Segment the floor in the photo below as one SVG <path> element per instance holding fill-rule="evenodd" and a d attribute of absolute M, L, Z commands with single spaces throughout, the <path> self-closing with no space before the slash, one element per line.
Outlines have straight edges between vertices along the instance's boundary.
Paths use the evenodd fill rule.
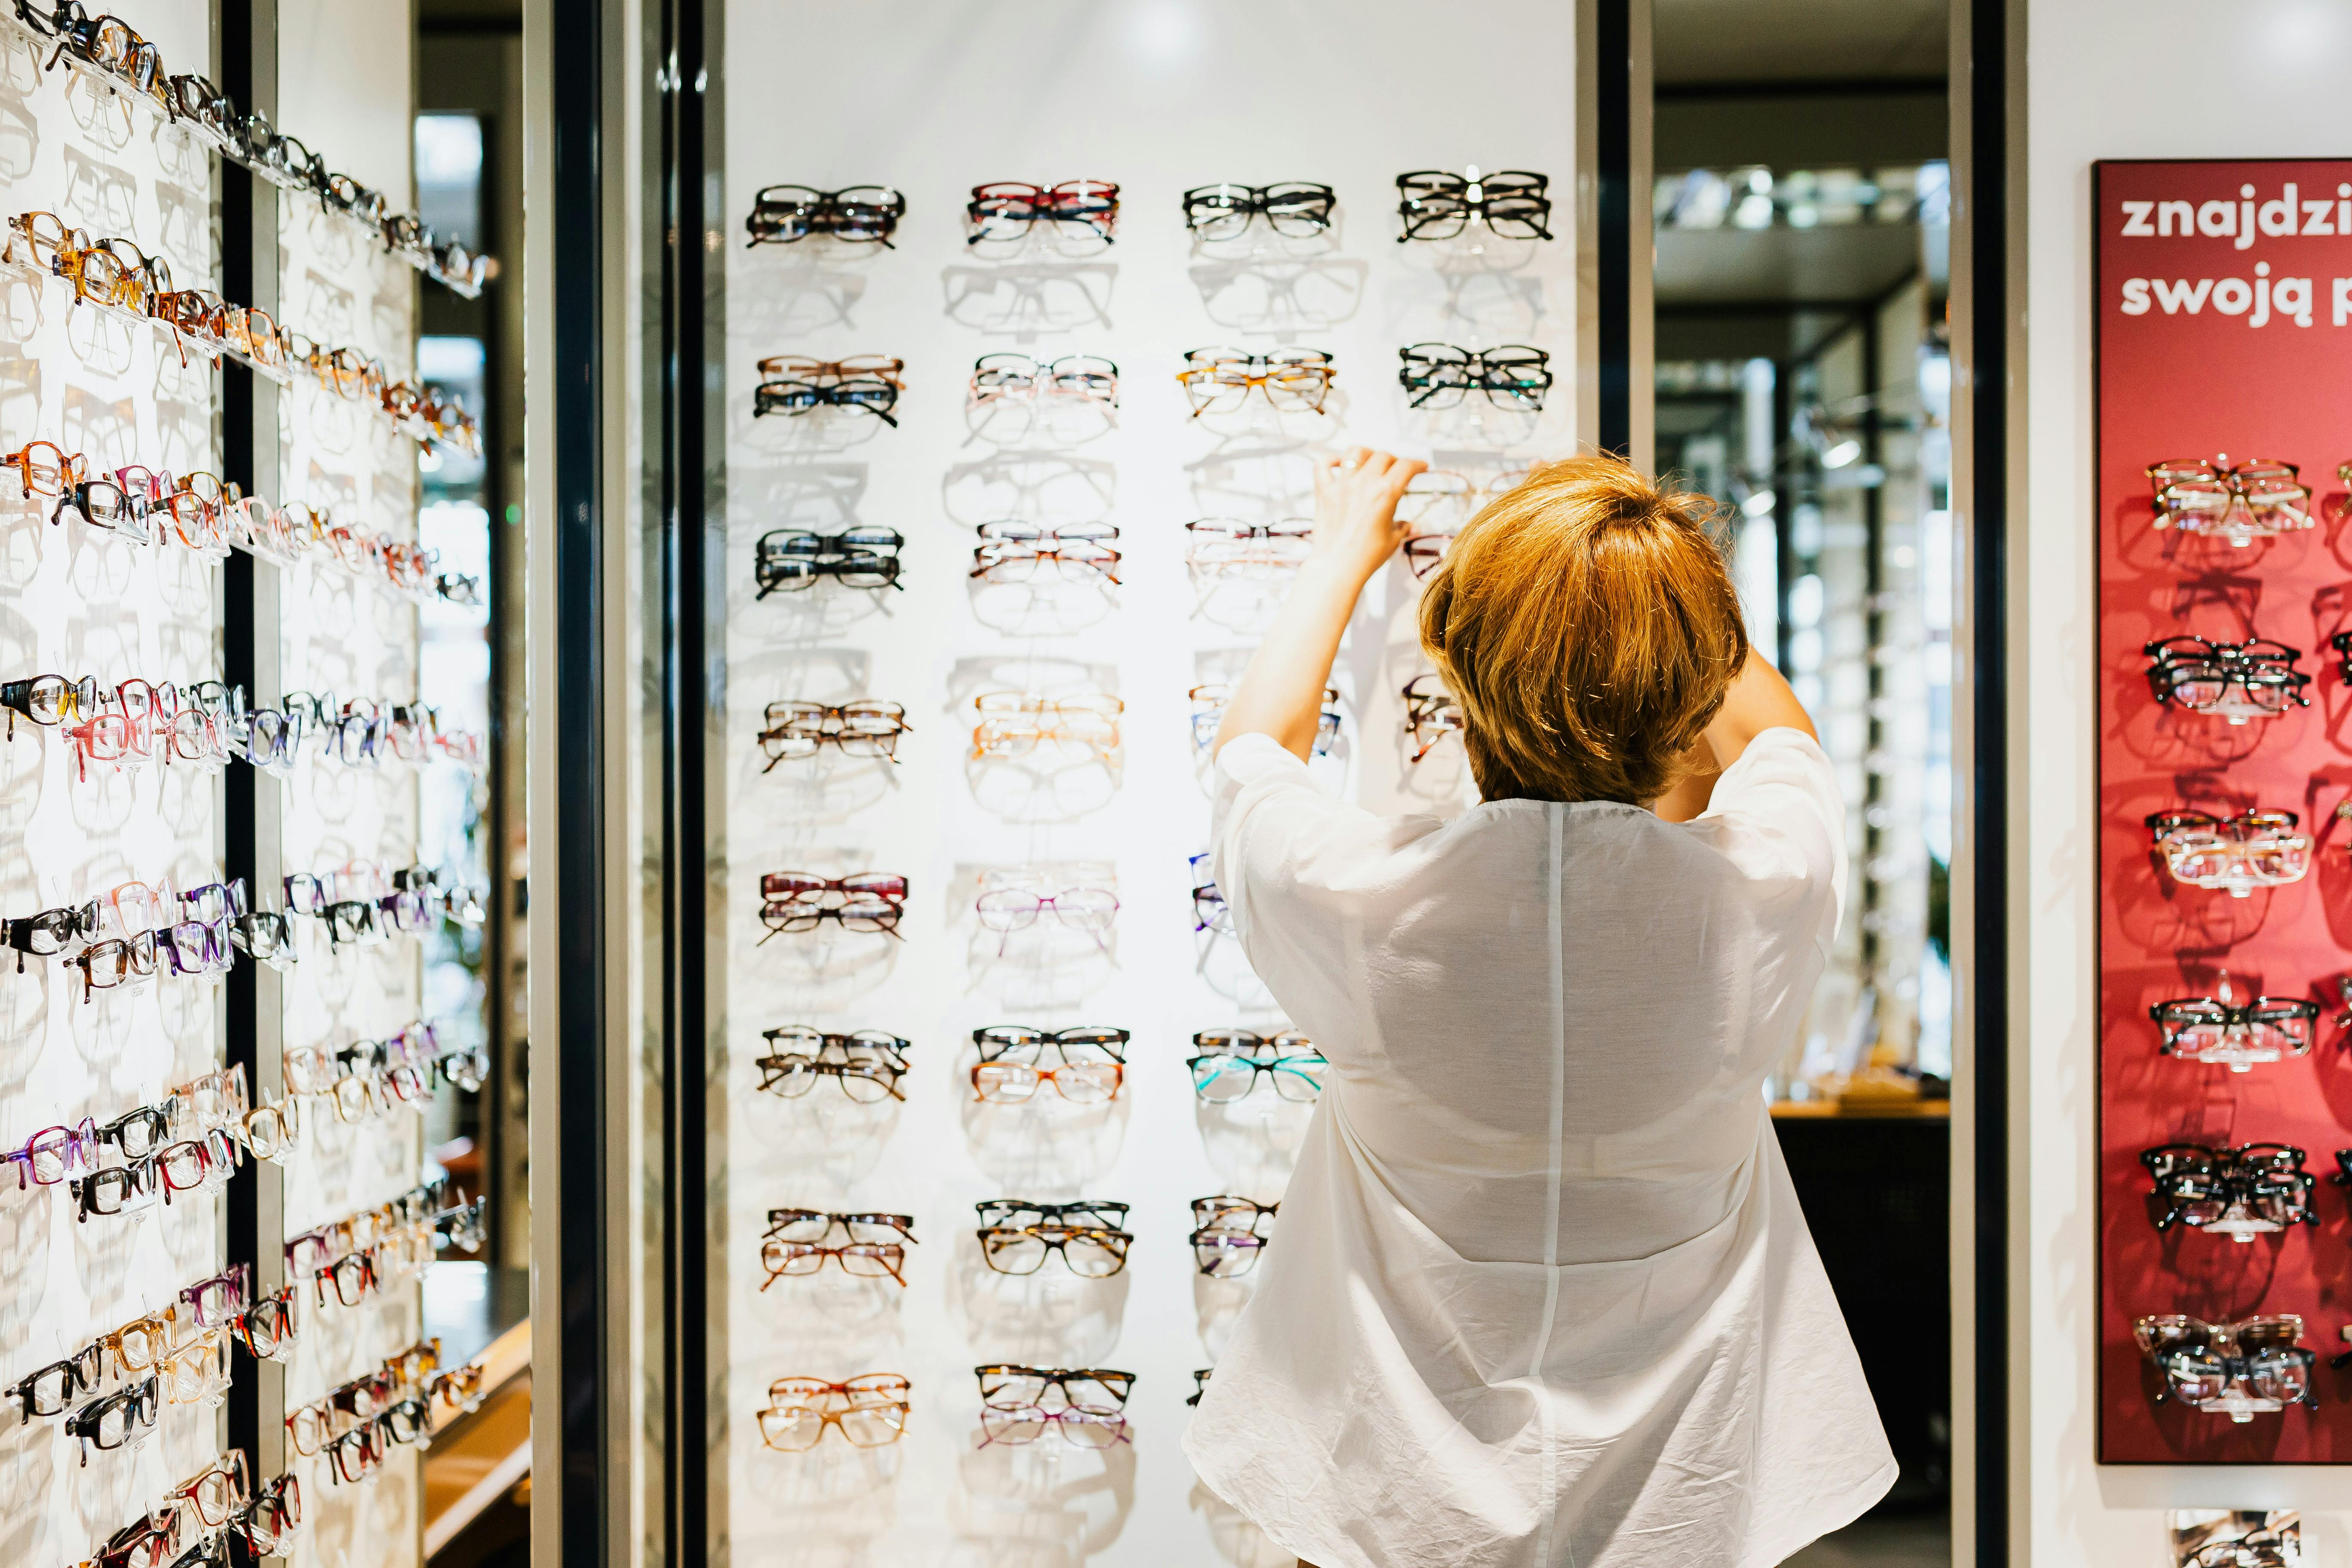
<path fill-rule="evenodd" d="M 1948 1515 L 1938 1512 L 1869 1516 L 1811 1545 L 1785 1562 L 1784 1568 L 1951 1568 L 1951 1545 Z"/>

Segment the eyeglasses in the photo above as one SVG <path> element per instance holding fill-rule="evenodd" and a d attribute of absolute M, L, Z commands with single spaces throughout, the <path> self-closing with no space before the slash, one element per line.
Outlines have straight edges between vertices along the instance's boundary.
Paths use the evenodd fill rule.
<path fill-rule="evenodd" d="M 7 733 L 13 739 L 15 719 L 20 715 L 43 727 L 54 727 L 68 720 L 95 713 L 100 698 L 96 679 L 89 676 L 76 682 L 52 673 L 23 680 L 0 682 L 0 705 L 8 709 Z"/>
<path fill-rule="evenodd" d="M 832 1384 L 814 1378 L 787 1377 L 772 1382 L 768 1394 L 770 1407 L 757 1413 L 762 1441 L 767 1447 L 781 1452 L 803 1452 L 814 1448 L 829 1427 L 837 1429 L 853 1447 L 875 1447 L 895 1443 L 902 1436 L 910 1409 L 910 1384 L 898 1374 L 871 1373 Z"/>
<path fill-rule="evenodd" d="M 244 1451 L 232 1448 L 194 1479 L 173 1489 L 166 1495 L 167 1506 L 191 1506 L 205 1530 L 218 1530 L 252 1500 L 250 1474 Z"/>
<path fill-rule="evenodd" d="M 230 1530 L 246 1536 L 257 1556 L 290 1554 L 291 1542 L 302 1521 L 299 1488 L 296 1476 L 289 1471 L 270 1480 L 244 1510 L 230 1521 Z"/>
<path fill-rule="evenodd" d="M 1064 1202 L 1045 1202 L 1000 1198 L 979 1202 L 974 1205 L 982 1228 L 1008 1226 L 1015 1228 L 1034 1225 L 1066 1225 L 1074 1222 L 1115 1231 L 1124 1231 L 1131 1205 L 1122 1202 L 1081 1199 Z"/>
<path fill-rule="evenodd" d="M 2316 1405 L 2309 1382 L 2315 1353 L 2295 1344 L 2303 1333 L 2303 1319 L 2292 1314 L 2252 1318 L 2239 1322 L 2212 1323 L 2183 1314 L 2159 1314 L 2139 1318 L 2135 1324 L 2135 1342 L 2163 1373 L 2167 1384 L 2158 1400 L 2173 1399 L 2196 1409 L 2227 1415 L 2237 1424 L 2298 1402 Z"/>
<path fill-rule="evenodd" d="M 974 408 L 998 402 L 1051 397 L 1077 398 L 1112 407 L 1118 406 L 1118 368 L 1114 362 L 1095 355 L 1071 354 L 1045 363 L 1018 353 L 996 353 L 976 359 L 968 389 L 968 405 Z"/>
<path fill-rule="evenodd" d="M 299 1332 L 295 1286 L 289 1284 L 272 1295 L 265 1297 L 228 1321 L 228 1331 L 232 1338 L 257 1359 L 288 1361 Z"/>
<path fill-rule="evenodd" d="M 1227 239 L 1244 233 L 1253 216 L 1263 216 L 1276 233 L 1293 237 L 1309 237 L 1328 230 L 1337 196 L 1330 185 L 1307 182 L 1283 182 L 1266 186 L 1219 184 L 1186 190 L 1181 198 L 1187 229 L 1206 239 Z"/>
<path fill-rule="evenodd" d="M 31 1136 L 22 1147 L 5 1152 L 6 1163 L 16 1168 L 21 1192 L 30 1184 L 52 1185 L 76 1173 L 96 1170 L 99 1138 L 98 1129 L 93 1118 L 85 1118 L 75 1125 L 46 1128 Z"/>
<path fill-rule="evenodd" d="M 1118 750 L 1120 740 L 1118 720 L 1125 706 L 1120 699 L 1100 691 L 1083 691 L 1055 696 L 995 690 L 976 696 L 973 705 L 980 720 L 973 731 L 973 757 L 1018 758 L 1048 745 L 1065 753 L 1088 753 L 1105 760 Z"/>
<path fill-rule="evenodd" d="M 1024 888 L 1000 887 L 982 892 L 974 906 L 982 927 L 1006 933 L 1034 926 L 1049 910 L 1062 925 L 1097 935 L 1108 929 L 1119 907 L 1118 899 L 1107 889 L 1092 888 L 1065 888 L 1048 893 Z"/>
<path fill-rule="evenodd" d="M 973 1032 L 982 1059 L 971 1068 L 971 1076 L 977 1100 L 986 1103 L 1016 1104 L 1030 1102 L 1048 1082 L 1058 1095 L 1074 1103 L 1103 1103 L 1116 1098 L 1123 1081 L 1123 1052 L 1129 1035 L 1124 1030 L 1086 1026 L 1047 1033 L 1017 1026 L 994 1026 Z M 1048 1069 L 1038 1065 L 1048 1046 L 1061 1058 L 1062 1066 Z"/>
<path fill-rule="evenodd" d="M 1116 1275 L 1125 1268 L 1132 1235 L 1126 1231 L 1097 1226 L 1043 1223 L 1019 1226 L 988 1226 L 978 1230 L 984 1262 L 990 1268 L 1007 1275 L 1026 1276 L 1038 1272 L 1049 1255 L 1059 1251 L 1068 1270 L 1080 1277 L 1099 1279 Z"/>
<path fill-rule="evenodd" d="M 487 1371 L 485 1363 L 476 1360 L 436 1375 L 426 1387 L 427 1401 L 460 1414 L 478 1408 L 481 1402 Z"/>
<path fill-rule="evenodd" d="M 2307 999 L 2259 996 L 2241 1007 L 2220 998 L 2193 997 L 2154 1003 L 2148 1011 L 2162 1031 L 2159 1052 L 2187 1060 L 2221 1064 L 2243 1072 L 2255 1063 L 2275 1061 L 2309 1052 L 2319 1011 L 2317 1004 Z"/>
<path fill-rule="evenodd" d="M 1200 575 L 1213 575 L 1253 570 L 1291 570 L 1304 563 L 1311 547 L 1313 525 L 1309 519 L 1291 519 L 1258 525 L 1227 518 L 1205 518 L 1187 521 L 1186 566 Z"/>
<path fill-rule="evenodd" d="M 171 1326 L 175 1317 L 174 1310 L 169 1309 L 131 1321 L 95 1340 L 93 1348 L 104 1351 L 111 1359 L 117 1373 L 127 1377 L 151 1370 L 172 1348 Z"/>
<path fill-rule="evenodd" d="M 764 873 L 761 879 L 761 920 L 770 935 L 813 931 L 830 919 L 849 931 L 884 933 L 895 937 L 908 889 L 905 877 L 870 872 L 835 880 L 801 872 Z"/>
<path fill-rule="evenodd" d="M 2152 465 L 2145 471 L 2155 491 L 2154 527 L 2224 539 L 2233 546 L 2246 546 L 2254 539 L 2303 531 L 2315 526 L 2310 510 L 2312 492 L 2300 483 L 2297 465 L 2262 458 L 2230 468 L 2225 458 L 2211 459 L 2172 459 Z"/>
<path fill-rule="evenodd" d="M 1278 1098 L 1303 1104 L 1318 1100 L 1328 1062 L 1304 1035 L 1289 1030 L 1268 1037 L 1240 1029 L 1202 1031 L 1192 1037 L 1198 1054 L 1187 1059 L 1197 1097 L 1217 1104 L 1236 1101 L 1252 1094 L 1262 1077 L 1268 1078 Z"/>
<path fill-rule="evenodd" d="M 848 755 L 894 760 L 898 738 L 909 730 L 902 704 L 861 699 L 839 706 L 790 700 L 768 703 L 759 740 L 770 759 L 766 773 L 782 761 L 812 757 L 828 742 Z"/>
<path fill-rule="evenodd" d="M 874 243 L 892 249 L 891 237 L 907 207 L 905 196 L 894 189 L 878 185 L 859 185 L 826 192 L 794 184 L 766 186 L 754 195 L 752 210 L 745 221 L 750 245 L 794 243 L 814 235 L 847 243 Z"/>
<path fill-rule="evenodd" d="M 2304 1151 L 2284 1144 L 2251 1144 L 2237 1148 L 2169 1143 L 2143 1151 L 2139 1157 L 2167 1210 L 2155 1222 L 2159 1231 L 2179 1224 L 2211 1234 L 2229 1235 L 2234 1241 L 2250 1242 L 2255 1234 L 2280 1230 L 2297 1223 L 2318 1223 L 2309 1203 L 2316 1179 L 2303 1171 Z"/>
<path fill-rule="evenodd" d="M 1177 376 L 1192 405 L 1193 418 L 1209 412 L 1226 413 L 1240 408 L 1254 387 L 1277 410 L 1320 412 L 1336 374 L 1328 353 L 1303 348 L 1280 349 L 1263 355 L 1230 348 L 1212 347 L 1188 351 Z"/>
<path fill-rule="evenodd" d="M 1185 1400 L 1186 1405 L 1197 1407 L 1207 1390 L 1213 1371 L 1213 1367 L 1194 1370 L 1195 1391 Z"/>
<path fill-rule="evenodd" d="M 86 1468 L 90 1450 L 111 1451 L 140 1441 L 157 1426 L 161 1402 L 161 1385 L 157 1377 L 151 1375 L 140 1383 L 87 1404 L 68 1415 L 63 1426 L 67 1434 L 79 1440 L 79 1465 Z"/>
<path fill-rule="evenodd" d="M 1263 1204 L 1231 1194 L 1220 1194 L 1191 1201 L 1195 1228 L 1190 1237 L 1200 1273 L 1215 1278 L 1238 1278 L 1252 1271 L 1267 1239 L 1257 1230 L 1258 1224 L 1277 1215 L 1280 1204 Z"/>
<path fill-rule="evenodd" d="M 1031 1443 L 1054 1430 L 1073 1446 L 1100 1449 L 1128 1439 L 1123 1409 L 1136 1374 L 1108 1369 L 1060 1369 L 991 1364 L 974 1367 L 982 1400 L 982 1419 L 985 1441 L 1013 1445 Z"/>
<path fill-rule="evenodd" d="M 1008 1408 L 1032 1407 L 1048 1404 L 1048 1394 L 1058 1394 L 1055 1403 L 1099 1410 L 1117 1410 L 1126 1404 L 1138 1375 L 1129 1372 L 1097 1368 L 1066 1369 L 993 1363 L 974 1367 L 983 1404 Z"/>
<path fill-rule="evenodd" d="M 2286 1555 L 2286 1539 L 2266 1530 L 2236 1538 L 2211 1542 L 2197 1549 L 2193 1556 L 2183 1561 L 2181 1568 L 2294 1568 L 2294 1560 Z"/>
<path fill-rule="evenodd" d="M 163 1184 L 156 1155 L 119 1166 L 105 1167 L 69 1179 L 67 1185 L 76 1205 L 78 1223 L 86 1223 L 89 1217 L 142 1213 L 152 1208 Z"/>
<path fill-rule="evenodd" d="M 763 1037 L 775 1050 L 756 1061 L 762 1074 L 760 1089 L 789 1098 L 803 1096 L 820 1077 L 833 1077 L 852 1100 L 873 1105 L 886 1099 L 904 1100 L 897 1085 L 908 1069 L 904 1055 L 910 1047 L 907 1040 L 874 1030 L 846 1035 L 825 1034 L 805 1026 L 787 1026 L 763 1031 Z"/>
<path fill-rule="evenodd" d="M 763 1239 L 776 1239 L 790 1243 L 821 1243 L 838 1228 L 854 1242 L 885 1244 L 895 1241 L 912 1243 L 912 1215 L 876 1212 L 836 1213 L 789 1207 L 769 1209 Z"/>
<path fill-rule="evenodd" d="M 2174 879 L 2189 886 L 2225 889 L 2234 898 L 2247 898 L 2254 889 L 2300 881 L 2308 869 L 2311 839 L 2295 829 L 2299 819 L 2294 812 L 2252 808 L 2226 820 L 2198 811 L 2152 813 L 2146 820 Z"/>
<path fill-rule="evenodd" d="M 843 362 L 818 362 L 788 355 L 761 361 L 758 370 L 764 378 L 755 391 L 754 416 L 777 412 L 796 416 L 820 407 L 835 406 L 869 412 L 895 429 L 898 423 L 892 412 L 904 385 L 899 379 L 904 362 L 882 356 L 862 356 Z"/>
<path fill-rule="evenodd" d="M 1121 552 L 1110 546 L 1121 531 L 1106 523 L 1075 523 L 1047 526 L 1008 521 L 981 522 L 976 530 L 982 542 L 975 548 L 972 577 L 993 583 L 1026 583 L 1035 580 L 1049 564 L 1064 578 L 1092 573 L 1116 585 Z"/>
<path fill-rule="evenodd" d="M 1459 735 L 1465 728 L 1463 712 L 1451 693 L 1444 689 L 1442 678 L 1433 673 L 1415 677 L 1402 689 L 1406 707 L 1405 730 L 1416 747 L 1410 761 L 1416 764 L 1449 735 Z"/>
<path fill-rule="evenodd" d="M 853 1242 L 835 1247 L 771 1238 L 762 1243 L 761 1260 L 768 1277 L 761 1288 L 763 1291 L 779 1279 L 816 1275 L 829 1258 L 838 1264 L 844 1272 L 856 1278 L 890 1278 L 904 1287 L 905 1247 L 898 1243 Z"/>
<path fill-rule="evenodd" d="M 102 1380 L 101 1345 L 94 1342 L 68 1358 L 39 1368 L 7 1387 L 6 1393 L 18 1401 L 25 1421 L 61 1415 L 78 1395 L 94 1392 Z"/>
<path fill-rule="evenodd" d="M 891 529 L 857 529 L 832 536 L 794 530 L 773 530 L 756 542 L 754 567 L 760 599 L 774 592 L 805 590 L 823 576 L 835 576 L 846 587 L 870 590 L 887 586 L 901 588 L 898 554 L 904 537 Z"/>
<path fill-rule="evenodd" d="M 45 910 L 32 916 L 11 918 L 5 921 L 5 942 L 18 952 L 17 972 L 23 972 L 25 956 L 56 956 L 76 943 L 98 937 L 100 905 L 94 900 L 79 907 Z"/>
<path fill-rule="evenodd" d="M 1210 683 L 1191 688 L 1186 696 L 1195 708 L 1191 719 L 1195 749 L 1206 752 L 1213 745 L 1233 689 L 1228 683 Z M 1338 707 L 1339 698 L 1336 689 L 1326 688 L 1324 692 L 1314 750 L 1317 755 L 1328 755 L 1339 736 L 1342 719 Z"/>
<path fill-rule="evenodd" d="M 1117 183 L 1076 179 L 1049 185 L 998 181 L 972 187 L 967 208 L 967 245 L 1022 239 L 1038 224 L 1079 227 L 1106 245 L 1115 242 L 1119 205 Z"/>
<path fill-rule="evenodd" d="M 1400 174 L 1396 181 L 1402 229 L 1398 240 L 1443 240 L 1461 235 L 1474 218 L 1483 220 L 1491 232 L 1504 238 L 1550 240 L 1553 237 L 1546 226 L 1551 210 L 1547 175 L 1521 171 L 1506 171 L 1481 175 L 1475 166 L 1459 174 L 1440 171 L 1419 171 Z"/>
<path fill-rule="evenodd" d="M 2227 719 L 2231 725 L 2242 725 L 2251 719 L 2275 718 L 2294 705 L 2309 705 L 2304 691 L 2311 678 L 2294 668 L 2301 651 L 2267 639 L 2252 639 L 2239 644 L 2215 643 L 2200 637 L 2184 636 L 2147 642 L 2142 650 L 2153 660 L 2147 674 L 2158 700 L 2188 710 Z"/>
<path fill-rule="evenodd" d="M 1400 383 L 1408 391 L 1410 406 L 1418 409 L 1439 409 L 1457 405 L 1473 391 L 1482 392 L 1495 406 L 1522 410 L 1540 410 L 1553 380 L 1548 352 L 1517 343 L 1479 352 L 1437 342 L 1421 342 L 1401 349 Z"/>
<path fill-rule="evenodd" d="M 194 1321 L 201 1327 L 220 1327 L 228 1318 L 244 1308 L 250 1294 L 250 1265 L 240 1263 L 219 1274 L 180 1290 L 177 1300 L 190 1307 Z"/>
<path fill-rule="evenodd" d="M 1230 907 L 1210 875 L 1210 856 L 1204 853 L 1188 857 L 1188 863 L 1193 879 L 1192 898 L 1196 933 L 1204 931 L 1229 936 L 1238 935 Z"/>

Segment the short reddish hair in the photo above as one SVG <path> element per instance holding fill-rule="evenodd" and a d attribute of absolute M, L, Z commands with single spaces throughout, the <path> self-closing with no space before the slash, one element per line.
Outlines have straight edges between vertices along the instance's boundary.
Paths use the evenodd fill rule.
<path fill-rule="evenodd" d="M 1690 757 L 1747 658 L 1749 646 L 1737 595 L 1713 532 L 1718 509 L 1709 498 L 1664 490 L 1614 457 L 1580 457 L 1537 467 L 1524 482 L 1488 504 L 1465 526 L 1426 586 L 1420 606 L 1420 641 L 1462 709 L 1470 766 L 1485 797 L 1648 804 L 1697 769 Z"/>

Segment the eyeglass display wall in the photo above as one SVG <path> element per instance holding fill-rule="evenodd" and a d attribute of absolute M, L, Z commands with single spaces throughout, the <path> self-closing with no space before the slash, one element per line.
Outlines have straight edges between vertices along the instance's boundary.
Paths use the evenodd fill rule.
<path fill-rule="evenodd" d="M 2352 162 L 2106 162 L 2095 165 L 2099 740 L 2100 1459 L 2112 1463 L 2334 1463 L 2352 1458 L 2352 1381 L 2333 1363 L 2351 1316 L 2342 1303 L 2352 1130 L 2343 1076 L 2352 931 L 2347 924 L 2348 633 L 2344 344 L 2352 319 Z"/>
<path fill-rule="evenodd" d="M 1573 449 L 1573 18 L 1561 8 L 1509 3 L 1448 18 L 1447 51 L 1481 61 L 1479 86 L 1434 117 L 1399 110 L 1432 43 L 1418 12 L 1374 6 L 1340 35 L 1303 4 L 1020 6 L 928 1 L 887 11 L 728 6 L 729 57 L 859 61 L 801 79 L 788 139 L 756 81 L 739 82 L 726 107 L 727 714 L 725 836 L 709 866 L 729 930 L 709 1221 L 719 1528 L 746 1554 L 785 1542 L 835 1562 L 1256 1563 L 1287 1560 L 1194 1479 L 1181 1448 L 1188 1401 L 1248 1300 L 1257 1251 L 1282 1246 L 1278 1202 L 1320 1085 L 1315 1058 L 1243 961 L 1207 877 L 1207 739 L 1301 552 L 1316 458 L 1361 442 L 1432 460 L 1410 501 L 1420 560 L 1531 459 Z M 1317 775 L 1374 810 L 1456 812 L 1475 796 L 1440 694 L 1416 688 L 1415 574 L 1401 558 L 1372 582 L 1340 654 Z"/>
<path fill-rule="evenodd" d="M 9 965 L 0 1018 L 0 1135 L 19 1184 L 0 1184 L 0 1376 L 12 1413 L 0 1442 L 5 1543 L 26 1560 L 169 1563 L 199 1550 L 353 1564 L 410 1564 L 423 1556 L 416 1443 L 467 1402 L 468 1376 L 420 1341 L 418 1274 L 442 1247 L 472 1239 L 478 1223 L 427 1178 L 417 1107 L 475 1068 L 441 1057 L 420 1013 L 418 934 L 438 921 L 477 919 L 476 900 L 416 864 L 419 770 L 478 765 L 479 739 L 446 726 L 417 700 L 418 605 L 467 593 L 416 545 L 417 454 L 471 443 L 470 416 L 414 372 L 419 288 L 479 289 L 481 268 L 433 240 L 412 216 L 408 18 L 293 0 L 250 8 L 251 31 L 184 6 L 120 18 L 26 5 L 0 23 L 0 174 L 8 221 L 0 296 L 12 340 L 0 353 L 2 687 L 13 733 L 0 752 Z"/>
<path fill-rule="evenodd" d="M 223 880 L 221 778 L 200 763 L 118 769 L 131 709 L 150 702 L 140 683 L 218 679 L 222 668 L 222 574 L 216 559 L 179 545 L 146 545 L 92 519 L 134 527 L 110 494 L 64 495 L 63 455 L 89 453 L 86 479 L 102 485 L 125 465 L 219 473 L 221 404 L 216 381 L 201 359 L 184 369 L 170 337 L 123 310 L 77 302 L 76 284 L 32 263 L 22 221 L 5 233 L 10 266 L 0 271 L 0 449 L 5 540 L 0 575 L 0 682 L 95 679 L 71 694 L 11 684 L 0 761 L 0 886 L 13 948 L 0 970 L 0 1136 L 10 1163 L 0 1190 L 0 1379 L 9 1393 L 0 1436 L 0 1542 L 19 1561 L 79 1561 L 219 1454 L 218 1416 L 205 1402 L 226 1357 L 196 1348 L 160 1371 L 151 1313 L 194 1314 L 179 1293 L 221 1275 L 227 1261 L 212 1145 L 193 1122 L 162 1131 L 138 1112 L 221 1070 L 226 1058 L 222 994 L 208 977 L 177 974 L 153 946 L 157 898 Z M 209 288 L 218 280 L 209 167 L 131 121 L 121 101 L 79 70 L 42 70 L 50 53 L 0 19 L 0 195 L 11 218 L 28 212 L 169 257 L 175 288 Z M 210 47 L 204 15 L 160 14 L 150 36 L 169 57 L 201 66 Z M 159 1194 L 152 1161 L 135 1182 L 119 1170 L 154 1146 L 194 1140 L 204 1152 L 174 1158 L 174 1174 L 201 1184 Z"/>

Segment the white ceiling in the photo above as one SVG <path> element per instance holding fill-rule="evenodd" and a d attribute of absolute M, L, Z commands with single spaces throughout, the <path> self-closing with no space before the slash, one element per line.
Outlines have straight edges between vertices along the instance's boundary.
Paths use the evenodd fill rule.
<path fill-rule="evenodd" d="M 1654 0 L 1654 78 L 1660 84 L 1895 77 L 1942 77 L 1948 71 L 1948 13 L 1946 0 Z"/>

